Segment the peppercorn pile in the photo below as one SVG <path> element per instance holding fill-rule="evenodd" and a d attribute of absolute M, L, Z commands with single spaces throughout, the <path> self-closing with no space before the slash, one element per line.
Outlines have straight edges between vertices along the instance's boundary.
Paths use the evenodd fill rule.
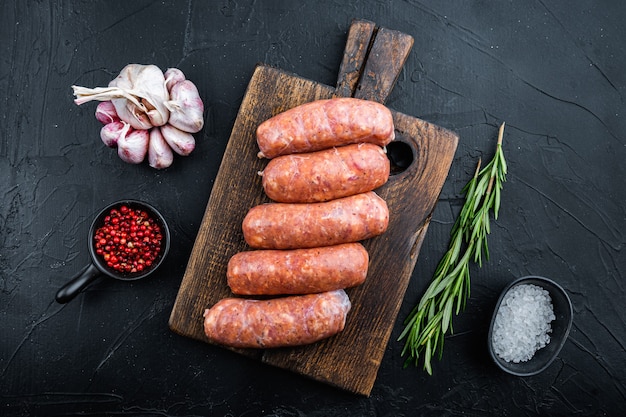
<path fill-rule="evenodd" d="M 104 220 L 104 224 L 96 230 L 94 237 L 96 254 L 102 257 L 107 266 L 117 273 L 130 274 L 144 272 L 150 268 L 159 255 L 163 238 L 160 226 L 155 221 L 146 211 L 139 209 L 133 209 L 123 205 L 118 208 L 112 208 Z"/>

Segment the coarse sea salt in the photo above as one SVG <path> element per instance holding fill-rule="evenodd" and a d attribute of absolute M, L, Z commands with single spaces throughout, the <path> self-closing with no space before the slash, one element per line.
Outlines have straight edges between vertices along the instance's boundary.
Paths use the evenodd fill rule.
<path fill-rule="evenodd" d="M 504 296 L 495 318 L 492 336 L 492 346 L 497 356 L 508 362 L 520 363 L 530 360 L 538 350 L 546 346 L 550 341 L 551 323 L 555 318 L 551 298 L 548 291 L 536 285 L 530 284 L 522 284 L 514 287 Z"/>

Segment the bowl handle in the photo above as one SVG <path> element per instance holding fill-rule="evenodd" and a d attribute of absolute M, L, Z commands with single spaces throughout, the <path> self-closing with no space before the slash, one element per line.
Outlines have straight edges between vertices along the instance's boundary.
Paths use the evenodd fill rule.
<path fill-rule="evenodd" d="M 90 283 L 102 273 L 93 265 L 95 264 L 91 263 L 72 278 L 69 282 L 59 289 L 56 295 L 56 302 L 63 304 L 69 302 Z"/>

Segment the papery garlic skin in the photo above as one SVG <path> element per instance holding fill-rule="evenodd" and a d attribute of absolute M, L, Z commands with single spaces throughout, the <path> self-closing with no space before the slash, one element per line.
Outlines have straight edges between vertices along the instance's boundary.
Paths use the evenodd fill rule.
<path fill-rule="evenodd" d="M 177 83 L 172 86 L 170 93 L 170 100 L 165 103 L 170 112 L 169 124 L 181 130 L 191 133 L 195 133 L 201 130 L 204 124 L 203 111 L 204 113 L 204 107 L 197 88 L 193 82 L 186 80 Z"/>
<path fill-rule="evenodd" d="M 159 68 L 154 65 L 129 64 L 121 70 L 118 76 L 109 83 L 108 87 L 89 88 L 72 85 L 75 97 L 74 102 L 78 105 L 94 100 L 103 101 L 111 101 L 114 105 L 118 116 L 136 129 L 144 129 L 165 124 L 169 118 L 169 111 L 164 103 L 169 99 L 169 93 L 166 88 L 164 75 Z"/>
<path fill-rule="evenodd" d="M 163 137 L 160 127 L 155 127 L 150 130 L 149 138 L 148 157 L 149 164 L 152 168 L 159 169 L 163 169 L 168 167 L 172 164 L 174 157 L 172 150 Z"/>
<path fill-rule="evenodd" d="M 147 130 L 153 127 L 148 115 L 132 102 L 123 98 L 121 99 L 112 99 L 111 101 L 114 105 L 118 115 L 122 121 L 129 123 L 134 129 L 140 129 Z"/>
<path fill-rule="evenodd" d="M 120 137 L 125 136 L 131 132 L 132 128 L 129 124 L 119 120 L 108 123 L 101 128 L 100 135 L 102 142 L 108 147 L 113 148 L 117 147 L 118 141 Z"/>
<path fill-rule="evenodd" d="M 149 140 L 149 130 L 135 130 L 124 136 L 120 136 L 117 143 L 118 148 L 118 156 L 125 162 L 133 164 L 139 164 L 144 160 L 148 150 Z"/>
<path fill-rule="evenodd" d="M 103 101 L 98 104 L 96 108 L 95 115 L 96 119 L 105 125 L 114 122 L 119 121 L 120 119 L 116 112 L 115 107 L 111 101 Z"/>
<path fill-rule="evenodd" d="M 168 123 L 168 124 L 161 126 L 161 132 L 167 144 L 171 147 L 173 151 L 182 156 L 187 156 L 195 149 L 195 140 L 192 134 L 176 128 Z"/>
<path fill-rule="evenodd" d="M 109 87 L 116 87 L 137 98 L 133 103 L 143 112 L 147 115 L 152 126 L 160 126 L 166 124 L 169 118 L 169 111 L 164 104 L 168 99 L 169 95 L 165 85 L 165 78 L 163 73 L 157 66 L 153 65 L 129 64 L 123 68 L 119 75 L 109 83 Z M 122 119 L 119 109 L 118 104 L 114 102 L 115 106 Z"/>

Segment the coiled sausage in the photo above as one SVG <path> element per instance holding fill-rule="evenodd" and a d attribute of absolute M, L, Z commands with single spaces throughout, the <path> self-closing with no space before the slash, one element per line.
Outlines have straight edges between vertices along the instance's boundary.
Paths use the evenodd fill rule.
<path fill-rule="evenodd" d="M 233 293 L 243 295 L 270 295 L 303 294 L 317 293 L 352 287 L 363 283 L 367 275 L 369 258 L 368 253 L 360 243 L 349 243 L 340 245 L 306 249 L 280 250 L 259 250 L 239 252 L 230 258 L 227 269 L 227 282 Z"/>
<path fill-rule="evenodd" d="M 263 172 L 262 184 L 265 192 L 269 198 L 277 202 L 292 203 L 300 203 L 321 202 L 374 190 L 388 181 L 390 169 L 390 162 L 382 148 L 376 145 L 365 143 L 361 143 L 309 153 L 285 155 L 272 159 L 267 165 Z"/>
<path fill-rule="evenodd" d="M 360 241 L 383 233 L 388 228 L 389 214 L 386 202 L 372 191 L 325 202 L 303 204 L 293 203 L 269 203 L 256 206 L 249 210 L 243 221 L 242 227 L 245 240 L 249 246 L 259 249 L 290 249 L 320 247 Z"/>
<path fill-rule="evenodd" d="M 260 150 L 259 157 L 272 158 L 277 156 L 295 153 L 310 152 L 349 144 L 366 142 L 384 146 L 394 139 L 395 135 L 392 115 L 389 109 L 382 104 L 371 101 L 352 98 L 333 98 L 335 99 L 318 100 L 298 106 L 276 115 L 260 124 L 257 129 L 257 142 Z"/>
<path fill-rule="evenodd" d="M 238 298 L 224 298 L 204 312 L 204 331 L 210 341 L 222 345 L 239 348 L 269 348 L 309 344 L 336 334 L 343 330 L 351 304 L 347 294 L 342 290 L 316 294 L 293 296 L 264 300 L 257 300 Z"/>

